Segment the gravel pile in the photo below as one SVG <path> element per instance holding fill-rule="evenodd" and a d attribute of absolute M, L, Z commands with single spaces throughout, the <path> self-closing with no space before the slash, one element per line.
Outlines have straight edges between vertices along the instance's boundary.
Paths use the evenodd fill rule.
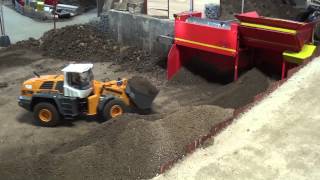
<path fill-rule="evenodd" d="M 205 84 L 209 82 L 207 81 L 199 75 L 195 74 L 187 68 L 186 67 L 182 67 L 173 77 L 167 84 L 171 86 L 176 85 L 176 86 L 180 86 L 194 84 Z"/>
<path fill-rule="evenodd" d="M 95 27 L 88 25 L 76 25 L 72 26 L 68 26 L 55 31 L 53 30 L 46 32 L 40 40 L 40 48 L 45 56 L 62 59 L 67 59 L 73 61 L 104 61 L 113 62 L 114 65 L 119 65 L 121 66 L 120 70 L 143 72 L 156 72 L 161 71 L 161 73 L 165 71 L 162 67 L 161 69 L 158 64 L 162 60 L 157 57 L 155 57 L 135 47 L 122 46 L 110 38 L 109 38 L 107 34 L 99 32 Z M 34 43 L 33 41 L 27 43 L 25 42 L 22 44 Z"/>
<path fill-rule="evenodd" d="M 264 92 L 270 85 L 274 80 L 270 78 L 265 74 L 260 71 L 259 69 L 255 68 L 253 68 L 244 74 L 235 82 L 226 85 L 221 88 L 222 93 L 210 103 L 221 107 L 228 108 L 240 108 L 248 104 L 253 101 L 254 97 L 260 93 Z"/>
<path fill-rule="evenodd" d="M 131 114 L 125 115 L 112 122 L 105 123 L 90 133 L 86 134 L 80 138 L 67 144 L 63 144 L 50 152 L 36 157 L 23 158 L 18 161 L 5 162 L 1 162 L 0 173 L 4 179 L 8 175 L 13 179 L 15 175 L 23 173 L 25 178 L 30 179 L 46 179 L 50 177 L 54 177 L 54 179 L 81 179 L 85 178 L 94 179 L 101 179 L 101 177 L 109 177 L 106 179 L 145 179 L 154 177 L 160 171 L 160 165 L 172 159 L 182 157 L 185 153 L 185 145 L 205 134 L 209 131 L 212 125 L 232 116 L 234 110 L 228 109 L 224 109 L 214 106 L 198 106 L 194 107 L 185 107 L 172 114 L 164 115 L 158 115 L 140 116 Z"/>
<path fill-rule="evenodd" d="M 154 84 L 159 85 L 163 84 L 165 78 L 166 80 L 166 71 L 165 64 L 166 60 L 152 55 L 138 48 L 130 46 L 124 46 L 114 41 L 107 33 L 103 33 L 94 26 L 88 25 L 74 25 L 55 30 L 51 30 L 45 33 L 39 40 L 33 38 L 15 43 L 8 48 L 12 50 L 27 49 L 38 52 L 47 57 L 60 59 L 77 62 L 111 62 L 111 65 L 115 65 L 119 69 L 116 71 L 123 71 L 149 75 L 146 76 L 151 76 L 158 80 Z"/>
<path fill-rule="evenodd" d="M 184 67 L 173 77 L 173 79 L 166 84 L 169 86 L 176 87 L 180 87 L 193 85 L 196 88 L 190 88 L 185 91 L 183 95 L 189 97 L 197 95 L 199 100 L 196 102 L 191 102 L 195 105 L 201 105 L 206 104 L 215 105 L 226 108 L 239 108 L 244 106 L 251 102 L 256 95 L 265 91 L 270 85 L 274 80 L 269 77 L 258 69 L 254 68 L 246 72 L 239 77 L 238 81 L 225 84 L 215 82 L 211 82 L 196 74 L 188 69 Z M 219 76 L 215 75 L 212 71 L 212 76 Z"/>
<path fill-rule="evenodd" d="M 32 38 L 28 40 L 18 42 L 15 44 L 10 46 L 9 49 L 13 50 L 26 49 L 33 50 L 36 52 L 41 52 L 44 56 L 71 61 L 80 62 L 110 62 L 118 67 L 118 71 L 122 71 L 140 73 L 148 74 L 148 76 L 152 76 L 159 80 L 159 82 L 152 82 L 159 85 L 163 83 L 163 79 L 166 79 L 166 75 L 165 64 L 166 60 L 152 55 L 138 48 L 130 46 L 124 46 L 114 41 L 107 33 L 103 33 L 94 26 L 88 25 L 74 25 L 55 30 L 51 30 L 45 33 L 39 40 Z"/>
<path fill-rule="evenodd" d="M 119 51 L 120 48 L 117 43 L 110 39 L 107 39 L 106 36 L 96 30 L 94 27 L 86 25 L 76 25 L 74 26 L 69 26 L 59 29 L 55 31 L 51 30 L 45 33 L 41 38 L 41 44 L 40 48 L 44 53 L 44 55 L 57 58 L 61 58 L 73 60 L 77 61 L 80 60 L 88 61 L 93 60 L 103 60 L 106 56 L 106 58 L 115 56 Z"/>
<path fill-rule="evenodd" d="M 32 38 L 30 38 L 27 40 L 18 41 L 17 43 L 13 44 L 8 48 L 11 49 L 22 49 L 37 50 L 35 51 L 39 50 L 40 45 L 40 41 L 36 39 Z"/>

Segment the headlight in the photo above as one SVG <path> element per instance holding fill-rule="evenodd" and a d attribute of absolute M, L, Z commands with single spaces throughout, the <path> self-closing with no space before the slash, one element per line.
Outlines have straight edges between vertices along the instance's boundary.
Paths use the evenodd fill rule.
<path fill-rule="evenodd" d="M 32 85 L 25 85 L 25 88 L 28 89 L 32 89 Z"/>

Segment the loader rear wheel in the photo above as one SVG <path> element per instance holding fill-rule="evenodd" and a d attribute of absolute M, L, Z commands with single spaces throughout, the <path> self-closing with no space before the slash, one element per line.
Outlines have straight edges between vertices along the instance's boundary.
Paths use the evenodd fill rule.
<path fill-rule="evenodd" d="M 110 101 L 104 106 L 103 115 L 103 119 L 106 120 L 107 120 L 120 116 L 126 112 L 126 105 L 121 100 L 115 99 Z"/>
<path fill-rule="evenodd" d="M 50 103 L 38 103 L 34 108 L 34 118 L 38 124 L 42 125 L 40 126 L 52 127 L 58 125 L 58 124 L 60 121 L 60 116 L 55 106 Z"/>

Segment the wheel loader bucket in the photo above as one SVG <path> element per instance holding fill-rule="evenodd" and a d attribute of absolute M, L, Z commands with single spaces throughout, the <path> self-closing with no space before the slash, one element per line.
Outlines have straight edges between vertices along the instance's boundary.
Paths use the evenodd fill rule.
<path fill-rule="evenodd" d="M 128 83 L 126 88 L 126 92 L 128 96 L 129 96 L 131 100 L 137 107 L 138 108 L 142 110 L 150 109 L 153 102 L 155 98 L 159 92 L 159 90 L 154 86 L 146 79 L 141 77 L 134 77 L 130 79 L 129 78 Z"/>

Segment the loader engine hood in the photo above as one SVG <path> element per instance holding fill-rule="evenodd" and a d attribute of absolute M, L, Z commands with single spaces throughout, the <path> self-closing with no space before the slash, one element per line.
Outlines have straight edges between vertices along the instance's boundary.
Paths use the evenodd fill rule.
<path fill-rule="evenodd" d="M 45 75 L 43 76 L 31 78 L 23 82 L 22 86 L 22 90 L 35 90 L 40 89 L 41 85 L 45 82 L 52 82 L 59 81 L 63 81 L 63 75 Z"/>

